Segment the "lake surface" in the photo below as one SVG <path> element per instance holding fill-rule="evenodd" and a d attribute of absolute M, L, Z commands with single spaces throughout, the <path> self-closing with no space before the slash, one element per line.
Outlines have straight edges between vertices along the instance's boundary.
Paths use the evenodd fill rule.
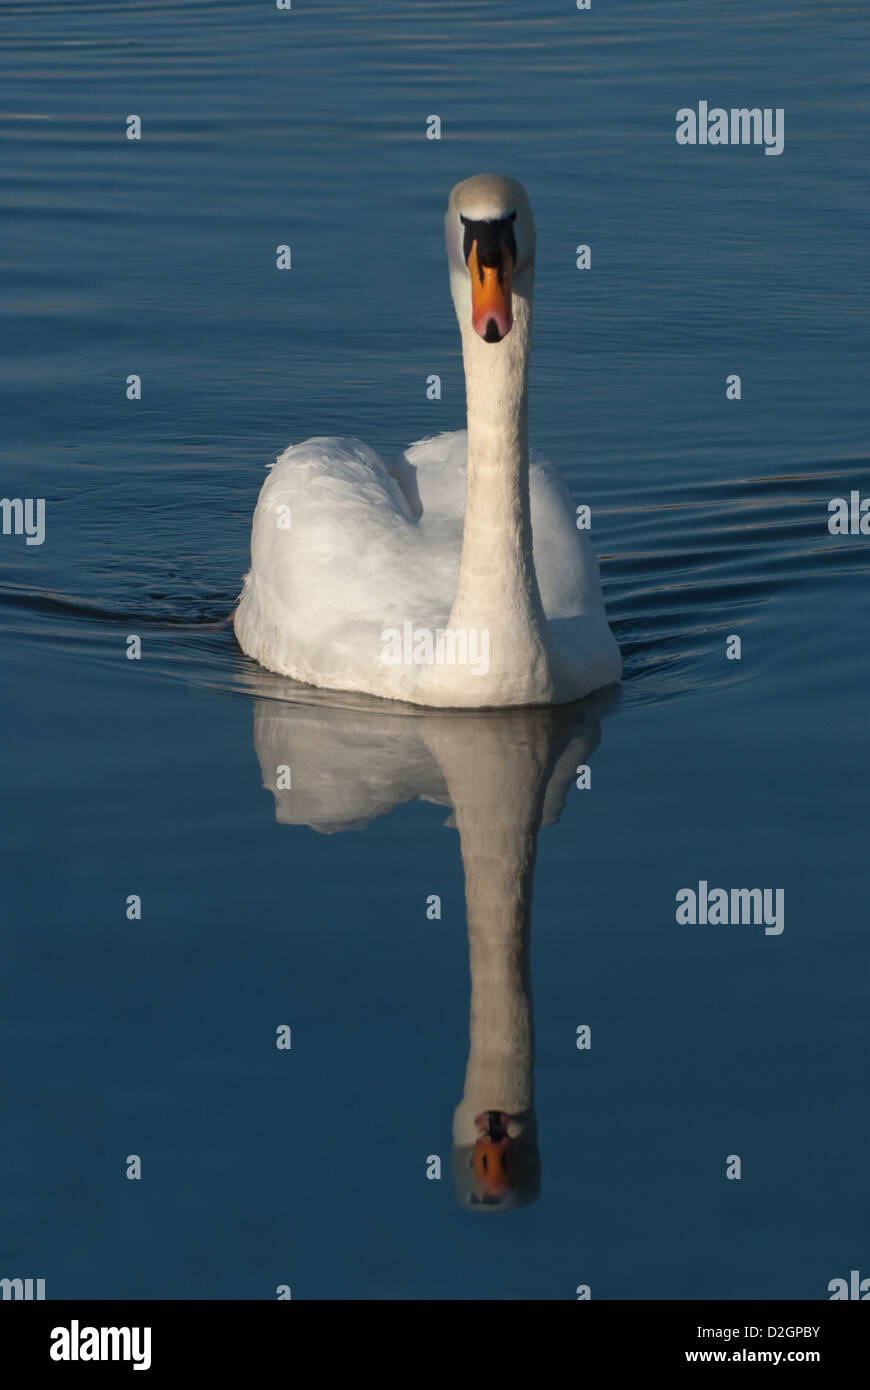
<path fill-rule="evenodd" d="M 2 495 L 47 499 L 45 544 L 0 537 L 6 808 L 1 988 L 4 1056 L 0 1277 L 45 1277 L 47 1298 L 273 1298 L 279 1284 L 308 1299 L 574 1299 L 581 1284 L 597 1299 L 826 1298 L 830 1279 L 870 1270 L 868 1231 L 867 710 L 870 537 L 829 535 L 828 501 L 870 491 L 867 442 L 867 11 L 859 1 L 604 4 L 436 3 L 297 3 L 285 14 L 267 0 L 103 3 L 2 3 Z M 619 694 L 559 716 L 428 716 L 297 688 L 243 658 L 226 623 L 247 565 L 250 519 L 266 467 L 286 445 L 314 434 L 356 434 L 385 453 L 465 421 L 461 360 L 443 253 L 443 208 L 453 182 L 487 168 L 514 175 L 527 186 L 539 229 L 531 436 L 591 510 L 609 613 L 627 663 Z M 496 828 L 520 813 L 503 798 L 505 779 L 543 799 L 531 912 L 501 884 L 505 926 L 528 946 L 528 979 L 514 1002 L 535 1032 L 534 1115 L 520 1202 L 485 1215 L 469 1206 L 467 1155 L 450 1156 L 469 1050 L 469 947 L 456 801 L 476 797 Z M 700 102 L 785 109 L 785 152 L 676 145 L 675 111 Z M 700 883 L 784 889 L 785 928 L 677 924 L 674 895 Z M 263 776 L 287 749 L 299 795 L 264 790 Z M 593 786 L 578 791 L 572 768 L 587 760 Z M 292 246 L 293 271 L 275 269 L 277 245 Z M 125 139 L 127 115 L 141 116 L 142 141 Z M 592 247 L 592 270 L 576 270 L 577 245 Z M 726 400 L 728 374 L 741 375 L 742 399 Z M 442 399 L 426 400 L 429 374 L 442 376 Z M 141 1157 L 142 1181 L 126 1180 L 128 1155 Z M 741 636 L 742 660 L 725 659 L 728 636 Z M 128 375 L 141 376 L 142 400 L 126 399 Z M 126 919 L 128 896 L 141 896 L 142 921 Z M 442 118 L 442 140 L 425 139 L 430 114 Z"/>

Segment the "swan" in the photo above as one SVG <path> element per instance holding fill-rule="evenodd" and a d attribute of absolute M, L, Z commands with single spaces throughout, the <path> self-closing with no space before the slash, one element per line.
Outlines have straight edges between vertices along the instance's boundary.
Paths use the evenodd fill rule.
<path fill-rule="evenodd" d="M 318 437 L 288 448 L 275 462 L 260 491 L 252 525 L 251 563 L 233 620 L 241 650 L 268 669 L 315 687 L 358 692 L 430 707 L 468 709 L 565 703 L 619 680 L 622 660 L 605 615 L 598 566 L 586 532 L 578 530 L 569 496 L 547 461 L 529 454 L 527 392 L 536 230 L 526 191 L 513 179 L 483 173 L 459 183 L 450 194 L 445 224 L 450 287 L 461 334 L 467 401 L 467 429 L 414 443 L 391 465 L 357 439 Z"/>
<path fill-rule="evenodd" d="M 406 710 L 369 697 L 325 692 L 300 693 L 301 705 L 282 700 L 279 680 L 255 671 L 253 741 L 265 791 L 272 796 L 276 823 L 289 827 L 308 826 L 322 834 L 361 830 L 402 803 L 419 799 L 452 812 L 446 824 L 457 831 L 464 879 L 470 980 L 469 1043 L 463 1089 L 453 1114 L 451 1161 L 457 1199 L 464 1209 L 490 1212 L 525 1205 L 539 1196 L 541 1166 L 534 1092 L 534 1036 L 529 954 L 533 878 L 539 829 L 558 823 L 579 765 L 589 762 L 602 737 L 602 721 L 614 699 L 606 694 L 573 706 L 478 711 Z M 392 1106 L 387 1123 L 404 1124 L 401 1106 Z M 433 1134 L 431 1152 L 439 1153 L 440 1143 Z"/>

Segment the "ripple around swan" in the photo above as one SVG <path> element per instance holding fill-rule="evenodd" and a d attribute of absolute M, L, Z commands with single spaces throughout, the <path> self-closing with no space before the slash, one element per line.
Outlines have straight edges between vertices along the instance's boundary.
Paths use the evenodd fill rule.
<path fill-rule="evenodd" d="M 847 495 L 866 475 L 865 463 L 839 462 L 791 474 L 687 485 L 668 484 L 633 493 L 629 507 L 614 499 L 599 510 L 600 524 L 612 543 L 600 556 L 608 611 L 625 660 L 623 700 L 654 702 L 754 678 L 777 653 L 777 637 L 770 632 L 759 660 L 750 665 L 722 660 L 725 636 L 769 617 L 781 596 L 798 588 L 814 590 L 868 568 L 870 551 L 861 538 L 832 537 L 826 529 L 830 497 Z M 22 640 L 75 651 L 78 659 L 111 668 L 117 661 L 119 634 L 134 630 L 148 637 L 149 673 L 220 691 L 264 693 L 262 672 L 239 652 L 228 618 L 237 594 L 236 586 L 188 588 L 185 566 L 177 561 L 151 576 L 165 583 L 142 588 L 132 576 L 129 556 L 122 574 L 119 554 L 110 597 L 89 601 L 54 591 L 33 591 L 17 583 L 0 587 L 2 626 Z M 269 697 L 311 703 L 323 698 L 321 693 L 276 676 L 265 691 Z M 163 552 L 184 554 L 183 540 L 163 535 Z M 110 553 L 104 561 L 110 574 L 115 567 Z M 779 643 L 788 640 L 779 624 Z"/>

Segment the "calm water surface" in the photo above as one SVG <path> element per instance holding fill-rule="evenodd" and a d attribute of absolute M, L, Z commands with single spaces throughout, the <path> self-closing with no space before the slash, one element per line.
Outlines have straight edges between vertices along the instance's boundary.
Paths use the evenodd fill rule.
<path fill-rule="evenodd" d="M 858 0 L 597 5 L 329 0 L 280 13 L 266 0 L 66 4 L 2 3 L 2 495 L 48 499 L 45 545 L 2 537 L 0 610 L 6 671 L 3 764 L 7 786 L 1 986 L 5 1057 L 0 1276 L 45 1277 L 48 1297 L 271 1298 L 282 1283 L 298 1298 L 570 1299 L 581 1282 L 598 1298 L 826 1298 L 828 1280 L 867 1266 L 867 831 L 868 540 L 827 534 L 827 501 L 870 486 L 867 458 L 867 12 Z M 539 229 L 531 435 L 592 511 L 609 612 L 627 662 L 620 694 L 563 716 L 424 716 L 295 688 L 243 658 L 226 623 L 246 568 L 250 518 L 266 466 L 286 444 L 319 433 L 358 435 L 385 452 L 464 421 L 463 381 L 442 245 L 443 204 L 455 180 L 492 167 L 526 183 Z M 453 827 L 470 796 L 503 822 L 505 777 L 543 803 L 531 912 L 502 885 L 499 911 L 528 935 L 530 985 L 520 1002 L 535 1030 L 534 1123 L 520 1207 L 484 1216 L 467 1208 L 468 1177 L 451 1171 L 453 1115 L 465 1087 L 470 999 L 464 876 L 474 855 Z M 785 153 L 676 146 L 673 113 L 698 101 L 785 108 Z M 785 930 L 676 926 L 674 894 L 699 882 L 785 888 Z M 288 749 L 299 794 L 272 795 L 262 778 Z M 574 758 L 592 767 L 592 790 L 573 787 Z M 275 271 L 277 244 L 292 245 L 293 272 Z M 592 245 L 592 272 L 574 269 L 577 244 Z M 127 114 L 142 116 L 142 142 L 123 138 Z M 724 1180 L 726 1155 L 742 1156 L 742 1181 Z M 743 400 L 725 401 L 728 373 L 742 375 Z M 124 1180 L 130 1153 L 142 1155 L 143 1181 Z M 742 636 L 743 661 L 724 659 L 729 633 Z M 142 376 L 142 401 L 124 398 L 128 373 Z M 142 662 L 125 660 L 128 634 L 142 636 Z M 440 143 L 423 138 L 431 112 L 444 122 Z M 443 1180 L 426 1181 L 426 1156 L 441 1156 Z M 278 1025 L 293 1027 L 289 1054 L 273 1045 Z M 124 917 L 131 893 L 142 896 L 142 923 Z M 442 400 L 426 400 L 426 376 L 442 376 Z"/>

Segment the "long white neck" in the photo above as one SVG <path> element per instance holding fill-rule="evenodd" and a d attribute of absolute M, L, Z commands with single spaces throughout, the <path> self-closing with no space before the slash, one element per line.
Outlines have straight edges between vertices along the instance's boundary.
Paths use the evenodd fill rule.
<path fill-rule="evenodd" d="M 531 299 L 514 293 L 514 327 L 500 343 L 486 343 L 474 330 L 467 314 L 460 319 L 466 386 L 468 436 L 466 513 L 459 580 L 453 616 L 490 616 L 506 604 L 518 604 L 536 620 L 542 611 L 533 561 L 529 493 L 528 412 L 527 382 L 532 310 Z"/>
<path fill-rule="evenodd" d="M 444 774 L 460 840 L 465 882 L 471 984 L 470 1043 L 463 1097 L 454 1115 L 454 1142 L 459 1145 L 473 1144 L 477 1133 L 475 1118 L 481 1111 L 497 1110 L 529 1120 L 533 1095 L 533 1041 L 528 966 L 528 938 L 536 838 L 553 756 L 552 721 L 542 713 L 516 712 L 489 719 L 472 716 L 474 725 L 427 722 L 424 738 Z"/>
<path fill-rule="evenodd" d="M 454 1141 L 459 1144 L 472 1144 L 476 1135 L 475 1117 L 482 1111 L 497 1110 L 519 1117 L 531 1112 L 533 1093 L 533 1045 L 528 968 L 528 935 L 536 832 L 531 824 L 482 825 L 473 818 L 457 814 L 465 873 L 471 995 L 468 1056 L 463 1097 L 454 1115 Z"/>
<path fill-rule="evenodd" d="M 485 674 L 451 666 L 426 674 L 426 683 L 450 688 L 444 703 L 485 705 L 545 703 L 552 691 L 545 619 L 534 566 L 530 509 L 527 381 L 532 312 L 533 269 L 529 268 L 514 280 L 512 329 L 499 343 L 488 343 L 473 330 L 470 312 L 455 289 L 466 382 L 468 440 L 465 520 L 457 589 L 447 629 L 474 633 L 488 645 L 489 669 Z"/>

